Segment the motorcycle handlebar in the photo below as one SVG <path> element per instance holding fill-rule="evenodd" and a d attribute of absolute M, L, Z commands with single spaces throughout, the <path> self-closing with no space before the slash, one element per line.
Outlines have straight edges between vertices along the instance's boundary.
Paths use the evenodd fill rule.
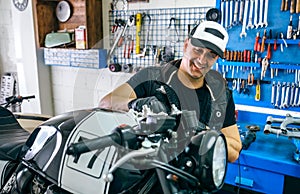
<path fill-rule="evenodd" d="M 83 153 L 89 152 L 90 151 L 99 149 L 103 148 L 117 144 L 121 144 L 121 137 L 119 133 L 117 132 L 115 132 L 109 135 L 95 138 L 94 139 L 84 140 L 80 142 L 76 143 L 72 143 L 68 148 L 66 153 L 69 155 L 77 156 Z"/>
<path fill-rule="evenodd" d="M 10 104 L 14 104 L 18 102 L 22 102 L 23 100 L 35 98 L 35 95 L 30 95 L 32 96 L 12 96 L 8 97 L 5 99 L 6 101 L 7 102 L 0 105 L 5 105 L 5 107 L 8 107 Z"/>
<path fill-rule="evenodd" d="M 32 99 L 35 98 L 35 95 L 30 95 L 32 96 L 22 96 L 20 97 L 24 100 L 28 99 Z"/>

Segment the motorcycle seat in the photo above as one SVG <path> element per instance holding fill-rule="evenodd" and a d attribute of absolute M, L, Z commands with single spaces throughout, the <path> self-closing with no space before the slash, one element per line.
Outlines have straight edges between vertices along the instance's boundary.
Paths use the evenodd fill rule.
<path fill-rule="evenodd" d="M 20 151 L 22 147 L 25 143 L 30 134 L 29 132 L 22 128 L 15 117 L 12 112 L 11 112 L 7 109 L 0 106 L 0 160 L 17 160 Z"/>

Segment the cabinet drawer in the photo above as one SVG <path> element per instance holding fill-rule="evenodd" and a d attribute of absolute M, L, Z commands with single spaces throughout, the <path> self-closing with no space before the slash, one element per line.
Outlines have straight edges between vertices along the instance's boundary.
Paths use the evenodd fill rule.
<path fill-rule="evenodd" d="M 236 186 L 240 185 L 243 188 L 259 192 L 266 193 L 270 193 L 274 194 L 279 193 L 281 194 L 283 192 L 284 182 L 284 175 L 275 173 L 274 172 L 266 171 L 262 169 L 255 168 L 243 165 L 233 164 L 229 163 L 231 164 L 228 164 L 227 173 L 225 180 L 225 183 Z"/>

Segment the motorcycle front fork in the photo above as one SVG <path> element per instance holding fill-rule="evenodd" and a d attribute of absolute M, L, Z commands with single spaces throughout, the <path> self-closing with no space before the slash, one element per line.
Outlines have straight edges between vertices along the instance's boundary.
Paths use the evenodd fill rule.
<path fill-rule="evenodd" d="M 1 190 L 0 194 L 22 194 L 27 193 L 26 190 L 28 190 L 28 185 L 32 180 L 34 175 L 27 167 L 22 164 L 19 164 L 19 165 L 15 171 L 8 180 L 5 184 Z"/>

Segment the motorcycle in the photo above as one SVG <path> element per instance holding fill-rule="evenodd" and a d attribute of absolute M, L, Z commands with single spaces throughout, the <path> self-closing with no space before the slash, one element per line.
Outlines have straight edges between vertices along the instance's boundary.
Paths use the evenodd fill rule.
<path fill-rule="evenodd" d="M 16 112 L 12 112 L 13 116 L 17 119 L 18 123 L 20 124 L 22 128 L 30 132 L 34 130 L 33 129 L 39 125 L 43 122 L 51 118 L 51 116 L 43 114 L 36 114 Z M 5 102 L 1 104 L 0 105 L 3 108 L 0 110 L 4 112 L 4 116 L 6 114 L 11 114 L 4 109 L 8 109 L 10 108 L 14 110 L 15 109 L 22 104 L 24 100 L 28 100 L 36 98 L 35 97 L 35 95 L 26 96 L 22 96 L 18 95 L 19 96 L 12 96 L 5 98 Z"/>
<path fill-rule="evenodd" d="M 126 112 L 121 112 L 97 108 L 93 109 L 68 112 L 51 118 L 36 128 L 30 135 L 18 153 L 19 163 L 12 173 L 6 173 L 5 183 L 1 188 L 1 193 L 44 194 L 73 193 L 79 194 L 96 193 L 151 193 L 155 192 L 162 193 L 192 193 L 215 192 L 221 189 L 224 183 L 227 166 L 227 149 L 224 135 L 214 130 L 207 129 L 198 122 L 195 111 L 180 111 L 173 106 L 170 113 L 161 112 L 155 113 L 145 104 L 140 112 L 133 110 Z"/>

